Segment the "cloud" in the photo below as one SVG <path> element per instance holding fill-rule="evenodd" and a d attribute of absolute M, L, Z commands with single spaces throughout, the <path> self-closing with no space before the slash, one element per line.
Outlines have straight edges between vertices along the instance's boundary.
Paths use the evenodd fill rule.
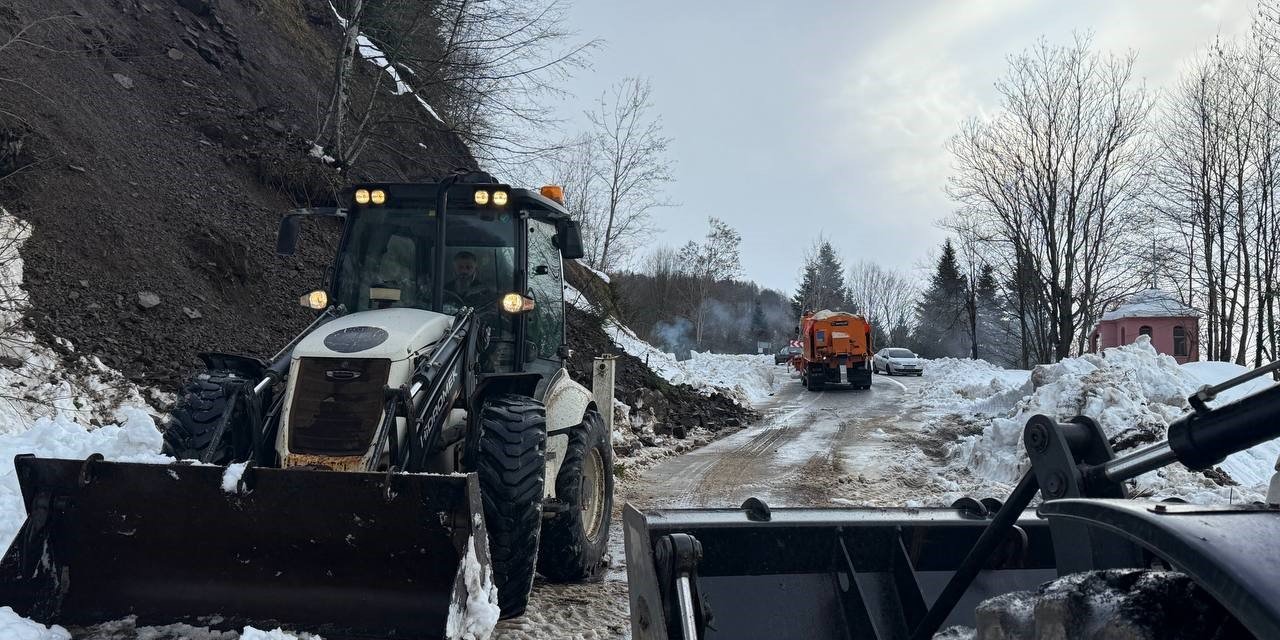
<path fill-rule="evenodd" d="M 1006 56 L 1021 51 L 1043 35 L 1053 42 L 1068 42 L 1073 31 L 1093 31 L 1096 48 L 1118 52 L 1138 50 L 1137 72 L 1154 89 L 1172 82 L 1184 62 L 1218 33 L 1228 37 L 1246 33 L 1253 3 L 1225 0 L 1210 2 L 1113 3 L 1095 0 L 1078 3 L 1033 3 L 1026 0 L 1001 0 L 981 3 L 957 2 L 925 6 L 913 5 L 909 14 L 897 9 L 880 37 L 845 54 L 850 63 L 823 103 L 831 118 L 833 136 L 848 141 L 845 162 L 874 174 L 877 188 L 926 215 L 943 216 L 952 208 L 943 191 L 952 163 L 944 145 L 964 119 L 989 113 L 1000 105 L 993 85 L 1006 69 Z"/>

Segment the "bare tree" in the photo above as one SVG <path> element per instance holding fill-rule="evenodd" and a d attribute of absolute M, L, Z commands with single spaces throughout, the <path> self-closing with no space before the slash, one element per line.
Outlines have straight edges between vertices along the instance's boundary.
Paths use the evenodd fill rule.
<path fill-rule="evenodd" d="M 412 164 L 414 157 L 398 148 L 407 132 L 449 132 L 460 137 L 482 161 L 507 167 L 538 158 L 557 147 L 541 135 L 555 123 L 545 99 L 562 94 L 558 81 L 585 62 L 585 55 L 597 42 L 577 42 L 565 26 L 566 6 L 559 0 L 447 0 L 425 3 L 414 0 L 392 0 L 374 3 L 346 0 L 338 11 L 342 29 L 333 85 L 316 139 L 342 168 L 354 165 L 369 147 L 379 147 Z"/>
<path fill-rule="evenodd" d="M 879 341 L 902 342 L 909 331 L 919 295 L 917 284 L 907 276 L 869 261 L 859 261 L 849 268 L 846 284 L 850 303 L 863 314 L 879 337 Z"/>
<path fill-rule="evenodd" d="M 1207 359 L 1245 363 L 1250 350 L 1256 364 L 1276 354 L 1274 320 L 1276 301 L 1277 248 L 1276 173 L 1280 159 L 1280 97 L 1274 58 L 1266 39 L 1256 38 L 1246 43 L 1215 42 L 1183 76 L 1163 106 L 1159 161 L 1155 168 L 1159 188 L 1152 202 L 1167 237 L 1165 250 L 1176 257 L 1177 270 L 1165 269 L 1187 303 L 1205 311 L 1201 340 Z M 1255 24 L 1255 33 L 1266 33 L 1266 5 Z"/>
<path fill-rule="evenodd" d="M 592 137 L 584 134 L 564 144 L 547 161 L 542 176 L 550 176 L 551 182 L 563 186 L 564 204 L 573 218 L 579 221 L 583 238 L 585 259 L 592 266 L 599 265 L 603 244 L 607 209 L 603 202 L 604 187 L 599 150 Z"/>
<path fill-rule="evenodd" d="M 709 231 L 702 243 L 691 241 L 681 248 L 677 255 L 682 271 L 691 281 L 686 294 L 695 329 L 695 344 L 702 345 L 709 298 L 712 287 L 718 282 L 735 278 L 741 273 L 740 251 L 741 235 L 734 229 L 719 219 L 712 217 L 708 219 Z"/>
<path fill-rule="evenodd" d="M 591 263 L 594 268 L 607 271 L 622 263 L 633 249 L 653 232 L 650 216 L 653 209 L 671 204 L 661 190 L 672 181 L 670 160 L 666 155 L 670 140 L 663 133 L 660 117 L 652 115 L 651 86 L 647 80 L 626 78 L 600 99 L 597 109 L 587 113 L 593 128 L 592 137 L 600 167 L 599 175 L 603 212 L 595 232 L 599 237 L 600 250 Z"/>
<path fill-rule="evenodd" d="M 1008 74 L 996 85 L 1002 99 L 1001 109 L 989 119 L 968 121 L 948 145 L 955 158 L 955 172 L 948 187 L 952 197 L 962 204 L 958 215 L 973 218 L 965 225 L 982 231 L 993 251 L 1002 253 L 1006 276 L 1018 271 L 1036 287 L 1046 303 L 1053 360 L 1066 357 L 1102 311 L 1102 303 L 1136 285 L 1122 261 L 1133 252 L 1129 244 L 1143 224 L 1139 201 L 1145 175 L 1143 134 L 1152 99 L 1133 79 L 1134 54 L 1118 56 L 1095 53 L 1087 36 L 1078 36 L 1071 45 L 1053 46 L 1043 40 L 1027 51 L 1010 57 Z"/>

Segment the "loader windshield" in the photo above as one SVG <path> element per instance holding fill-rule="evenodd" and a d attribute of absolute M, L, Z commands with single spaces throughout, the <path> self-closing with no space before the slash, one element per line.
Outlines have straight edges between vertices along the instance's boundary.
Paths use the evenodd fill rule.
<path fill-rule="evenodd" d="M 515 289 L 515 223 L 510 213 L 502 212 L 481 214 L 474 209 L 451 207 L 447 214 L 445 239 L 438 242 L 436 212 L 428 208 L 363 207 L 354 209 L 338 264 L 334 285 L 336 299 L 352 312 L 392 307 L 404 307 L 455 313 L 465 306 L 475 308 L 480 321 L 490 326 L 494 345 L 515 340 L 512 319 L 498 310 L 501 296 Z M 444 280 L 444 309 L 432 309 L 432 292 L 436 277 Z M 437 251 L 443 251 L 447 266 L 445 274 L 437 274 Z M 492 361 L 488 368 L 500 368 L 503 363 Z M 507 359 L 493 354 L 496 360 Z"/>

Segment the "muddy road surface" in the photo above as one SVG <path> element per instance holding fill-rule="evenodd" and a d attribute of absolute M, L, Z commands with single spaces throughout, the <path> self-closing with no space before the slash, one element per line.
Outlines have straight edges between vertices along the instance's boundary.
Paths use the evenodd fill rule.
<path fill-rule="evenodd" d="M 919 486 L 919 479 L 899 476 L 892 461 L 897 442 L 918 425 L 903 404 L 910 390 L 928 382 L 925 378 L 876 376 L 868 392 L 834 388 L 821 392 L 808 392 L 796 378 L 783 385 L 770 403 L 759 408 L 765 416 L 753 426 L 689 453 L 665 460 L 636 477 L 618 482 L 610 544 L 612 560 L 607 577 L 599 583 L 575 585 L 536 584 L 527 615 L 500 623 L 495 639 L 630 638 L 630 628 L 623 535 L 619 519 L 621 506 L 628 502 L 640 508 L 691 507 L 736 507 L 749 497 L 758 497 L 771 506 L 845 506 L 853 504 L 900 505 L 916 497 L 913 486 Z"/>

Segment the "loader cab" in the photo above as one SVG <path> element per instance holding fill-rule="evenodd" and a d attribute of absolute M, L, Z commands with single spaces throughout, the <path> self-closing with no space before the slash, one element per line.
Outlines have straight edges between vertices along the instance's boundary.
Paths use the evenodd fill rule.
<path fill-rule="evenodd" d="M 471 306 L 488 335 L 481 353 L 481 369 L 491 373 L 540 372 L 545 379 L 561 367 L 564 326 L 562 256 L 580 245 L 575 227 L 560 204 L 536 192 L 491 182 L 458 182 L 451 184 L 359 184 L 348 193 L 346 224 L 328 290 L 350 313 L 397 306 L 424 309 L 452 315 Z"/>

